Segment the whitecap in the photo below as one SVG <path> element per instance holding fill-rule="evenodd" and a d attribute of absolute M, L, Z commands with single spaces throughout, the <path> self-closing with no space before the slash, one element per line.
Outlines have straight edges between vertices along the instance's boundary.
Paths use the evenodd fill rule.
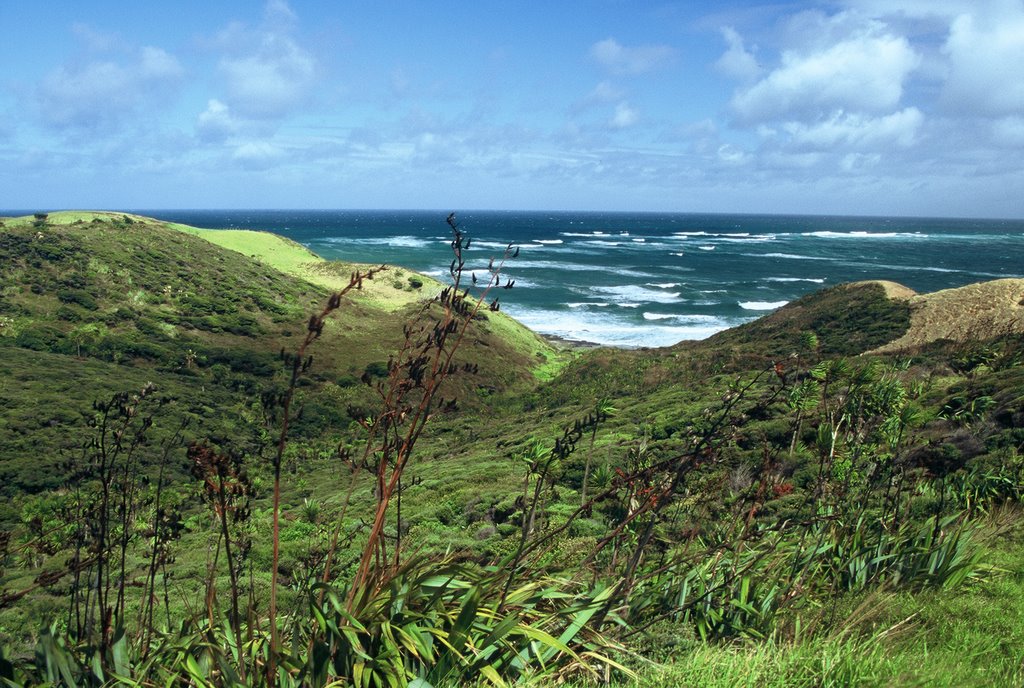
<path fill-rule="evenodd" d="M 774 310 L 787 304 L 788 301 L 765 302 L 759 301 L 750 301 L 748 302 L 739 302 L 740 307 L 747 310 Z"/>
<path fill-rule="evenodd" d="M 593 266 L 577 263 L 537 260 L 520 260 L 516 259 L 515 264 L 517 270 L 531 270 L 536 269 L 541 270 L 564 271 L 590 271 L 595 269 Z"/>
<path fill-rule="evenodd" d="M 673 252 L 668 255 L 670 255 L 679 257 L 683 257 L 685 254 L 681 252 Z"/>
<path fill-rule="evenodd" d="M 775 234 L 750 236 L 749 234 L 738 234 L 736 235 L 720 235 L 718 239 L 720 241 L 735 243 L 757 243 L 773 241 L 776 239 Z"/>
<path fill-rule="evenodd" d="M 406 235 L 395 235 L 397 236 L 379 237 L 344 238 L 338 237 L 328 237 L 323 240 L 333 244 L 346 244 L 388 246 L 403 248 L 426 248 L 432 244 L 433 240 Z M 451 243 L 449 240 L 444 243 Z"/>
<path fill-rule="evenodd" d="M 537 239 L 534 243 L 548 245 L 553 245 L 562 244 L 565 242 L 560 239 Z"/>
<path fill-rule="evenodd" d="M 670 289 L 682 286 L 682 283 L 676 282 L 670 282 L 668 283 L 647 283 L 646 286 L 656 287 L 662 289 Z"/>
<path fill-rule="evenodd" d="M 657 291 L 634 285 L 623 285 L 621 286 L 600 286 L 592 288 L 592 291 L 611 296 L 621 303 L 676 303 L 680 301 L 680 292 Z"/>
<path fill-rule="evenodd" d="M 822 284 L 826 281 L 825 278 L 808 278 L 786 277 L 767 277 L 763 280 L 771 282 L 782 282 L 786 283 L 793 282 L 808 282 Z"/>
<path fill-rule="evenodd" d="M 860 230 L 855 231 L 844 232 L 828 231 L 818 231 L 802 233 L 803 236 L 811 236 L 821 238 L 855 239 L 868 238 L 908 238 L 917 239 L 928 238 L 928 235 L 917 232 L 912 233 L 904 232 L 871 232 Z"/>
<path fill-rule="evenodd" d="M 714 251 L 716 247 L 712 245 L 702 245 L 697 247 L 701 250 L 708 251 Z"/>
<path fill-rule="evenodd" d="M 782 253 L 753 254 L 745 253 L 743 255 L 748 257 L 765 258 L 781 258 L 786 259 L 809 260 L 832 261 L 837 259 L 831 258 L 814 256 L 798 255 L 796 254 Z"/>
<path fill-rule="evenodd" d="M 653 347 L 670 346 L 680 341 L 704 339 L 731 326 L 746 322 L 748 318 L 689 323 L 683 322 L 677 325 L 649 324 L 639 324 L 633 316 L 617 316 L 612 312 L 596 312 L 579 309 L 570 311 L 529 308 L 510 303 L 504 310 L 525 325 L 542 334 L 557 336 L 570 340 L 592 342 L 600 345 L 622 347 Z"/>
<path fill-rule="evenodd" d="M 671 319 L 674 320 L 695 323 L 717 323 L 724 322 L 719 318 L 713 315 L 701 314 L 666 314 L 660 313 L 644 312 L 643 316 L 645 320 L 654 320 L 654 321 Z"/>

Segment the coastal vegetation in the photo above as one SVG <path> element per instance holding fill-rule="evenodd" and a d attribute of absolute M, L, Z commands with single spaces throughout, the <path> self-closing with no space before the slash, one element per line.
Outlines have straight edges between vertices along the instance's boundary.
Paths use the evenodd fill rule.
<path fill-rule="evenodd" d="M 490 275 L 470 285 L 462 272 L 473 234 L 450 217 L 452 260 L 446 284 L 401 268 L 327 262 L 282 237 L 250 232 L 200 230 L 120 213 L 55 213 L 3 220 L 0 230 L 0 492 L 0 681 L 6 685 L 580 685 L 1024 685 L 1024 530 L 1019 504 L 1024 485 L 1024 330 L 1016 281 L 994 287 L 1009 297 L 997 317 L 984 308 L 964 309 L 954 294 L 918 297 L 882 283 L 842 285 L 809 295 L 760 320 L 701 341 L 660 349 L 559 350 L 503 315 L 501 273 L 515 246 L 493 256 Z"/>

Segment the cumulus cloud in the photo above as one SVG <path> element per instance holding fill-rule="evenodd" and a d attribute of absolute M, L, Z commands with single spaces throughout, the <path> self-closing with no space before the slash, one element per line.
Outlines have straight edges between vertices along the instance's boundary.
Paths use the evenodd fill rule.
<path fill-rule="evenodd" d="M 207 108 L 199 115 L 196 125 L 196 132 L 201 140 L 209 142 L 219 142 L 223 141 L 235 133 L 239 127 L 238 123 L 232 115 L 228 106 L 217 99 L 208 100 Z"/>
<path fill-rule="evenodd" d="M 675 51 L 671 47 L 663 45 L 648 45 L 633 47 L 625 47 L 613 38 L 608 38 L 594 44 L 590 50 L 590 57 L 612 73 L 620 75 L 636 75 L 654 70 L 670 62 L 675 57 Z"/>
<path fill-rule="evenodd" d="M 280 147 L 265 141 L 254 141 L 244 143 L 236 147 L 232 154 L 232 159 L 243 167 L 256 170 L 269 168 L 277 164 L 285 156 L 285 151 Z"/>
<path fill-rule="evenodd" d="M 742 37 L 731 27 L 723 27 L 721 31 L 728 48 L 715 63 L 715 68 L 721 73 L 731 78 L 743 81 L 755 80 L 760 74 L 762 70 L 753 54 L 746 49 Z"/>
<path fill-rule="evenodd" d="M 96 129 L 109 125 L 145 106 L 153 106 L 166 99 L 168 91 L 177 86 L 184 72 L 177 59 L 162 49 L 148 46 L 135 51 L 120 61 L 112 59 L 93 59 L 60 67 L 50 72 L 36 89 L 35 100 L 44 121 L 56 127 L 67 128 Z"/>
<path fill-rule="evenodd" d="M 274 0 L 266 6 L 263 27 L 251 30 L 237 23 L 230 25 L 218 35 L 216 42 L 225 52 L 217 65 L 226 89 L 225 99 L 232 110 L 242 116 L 257 119 L 273 119 L 280 118 L 304 105 L 312 91 L 318 73 L 318 63 L 314 56 L 299 44 L 294 35 L 295 15 L 284 1 Z"/>
<path fill-rule="evenodd" d="M 840 108 L 873 112 L 883 112 L 897 105 L 903 93 L 903 82 L 919 63 L 919 57 L 904 38 L 886 34 L 878 35 L 869 34 L 854 36 L 817 51 L 809 53 L 789 51 L 783 53 L 780 66 L 751 86 L 736 93 L 730 104 L 742 122 L 752 122 L 765 119 L 793 117 L 803 118 L 818 112 Z"/>
<path fill-rule="evenodd" d="M 636 109 L 632 107 L 626 102 L 622 102 L 617 105 L 614 113 L 609 123 L 611 127 L 618 129 L 627 128 L 636 124 L 639 119 L 639 113 Z"/>
<path fill-rule="evenodd" d="M 751 159 L 751 155 L 742 149 L 732 144 L 723 144 L 718 147 L 716 154 L 717 159 L 720 163 L 731 166 L 740 166 L 749 163 Z"/>
<path fill-rule="evenodd" d="M 950 61 L 950 73 L 944 89 L 943 100 L 948 106 L 957 111 L 996 116 L 1018 114 L 1024 110 L 1024 7 L 1017 3 L 999 3 L 998 11 L 979 12 L 959 15 L 951 24 L 948 38 L 943 49 Z"/>
<path fill-rule="evenodd" d="M 886 116 L 870 117 L 862 114 L 837 111 L 823 121 L 807 124 L 799 122 L 786 122 L 782 128 L 790 135 L 792 144 L 811 149 L 829 149 L 842 146 L 871 149 L 894 145 L 905 147 L 912 145 L 924 118 L 922 112 L 915 107 L 910 107 Z"/>
<path fill-rule="evenodd" d="M 224 58 L 220 64 L 220 70 L 224 76 L 230 103 L 239 111 L 256 118 L 272 118 L 279 117 L 301 105 L 311 89 L 315 74 L 315 62 L 311 55 L 289 38 L 275 35 L 264 35 L 254 53 Z"/>

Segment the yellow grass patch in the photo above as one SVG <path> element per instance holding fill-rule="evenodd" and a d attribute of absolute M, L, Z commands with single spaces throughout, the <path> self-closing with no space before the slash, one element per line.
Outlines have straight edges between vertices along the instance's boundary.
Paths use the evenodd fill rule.
<path fill-rule="evenodd" d="M 902 337 L 877 349 L 872 353 L 888 353 L 918 346 L 942 339 L 958 341 L 982 340 L 1004 334 L 1024 332 L 1024 279 L 1011 278 L 978 283 L 921 295 L 894 283 L 894 289 L 889 298 L 907 298 L 911 306 L 911 325 Z"/>

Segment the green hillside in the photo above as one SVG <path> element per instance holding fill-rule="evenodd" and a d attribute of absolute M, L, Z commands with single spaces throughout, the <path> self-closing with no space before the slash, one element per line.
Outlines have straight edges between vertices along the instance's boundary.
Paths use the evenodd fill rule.
<path fill-rule="evenodd" d="M 177 402 L 163 429 L 176 426 L 179 416 L 193 420 L 190 436 L 222 438 L 246 432 L 239 419 L 280 370 L 279 351 L 293 349 L 305 334 L 305 321 L 362 266 L 324 261 L 295 243 L 271 234 L 193 229 L 126 214 L 61 212 L 40 220 L 30 217 L 5 219 L 0 232 L 0 342 L 0 375 L 7 382 L 0 391 L 0 427 L 6 437 L 0 448 L 0 493 L 6 496 L 55 487 L 63 479 L 55 467 L 79 450 L 80 440 L 70 429 L 92 413 L 92 403 L 118 389 L 139 387 L 148 380 Z M 404 325 L 442 288 L 435 280 L 395 267 L 368 281 L 329 320 L 315 353 L 312 385 L 304 389 L 305 423 L 298 428 L 300 435 L 319 436 L 322 427 L 345 428 L 375 403 L 376 395 L 361 379 L 385 376 L 389 356 L 401 346 Z M 536 375 L 557 364 L 561 355 L 538 337 L 499 312 L 485 314 L 473 329 L 473 342 L 461 350 L 458 362 L 477 365 L 480 374 L 452 380 L 451 394 L 470 408 L 489 396 L 532 385 Z M 0 506 L 0 523 L 11 516 Z"/>
<path fill-rule="evenodd" d="M 481 309 L 431 279 L 394 266 L 337 299 L 361 266 L 321 260 L 302 246 L 271 234 L 190 228 L 121 213 L 73 213 L 3 220 L 0 230 L 0 573 L 0 681 L 13 685 L 512 685 L 1024 685 L 1024 569 L 1020 501 L 1024 488 L 1024 336 L 1008 325 L 985 336 L 983 323 L 1016 322 L 1019 284 L 996 286 L 1011 296 L 1001 312 L 957 307 L 988 287 L 920 298 L 889 282 L 842 285 L 806 296 L 764 318 L 704 340 L 661 349 L 558 351 L 505 315 Z M 957 311 L 960 328 L 937 327 Z"/>

